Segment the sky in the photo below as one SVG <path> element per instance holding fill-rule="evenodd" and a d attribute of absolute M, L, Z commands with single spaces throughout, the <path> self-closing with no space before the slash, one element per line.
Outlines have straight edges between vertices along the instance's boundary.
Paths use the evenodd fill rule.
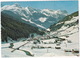
<path fill-rule="evenodd" d="M 2 5 L 12 5 L 16 3 L 17 3 L 21 6 L 24 7 L 31 7 L 39 9 L 46 9 L 59 10 L 65 10 L 70 14 L 74 12 L 78 11 L 78 1 L 14 1 L 16 2 L 12 1 L 14 2 L 1 2 Z"/>

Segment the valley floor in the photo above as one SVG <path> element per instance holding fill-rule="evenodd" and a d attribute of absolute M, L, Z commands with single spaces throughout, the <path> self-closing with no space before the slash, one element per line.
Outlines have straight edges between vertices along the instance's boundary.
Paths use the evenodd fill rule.
<path fill-rule="evenodd" d="M 71 43 L 67 43 L 67 47 L 65 43 L 62 43 L 59 47 L 61 48 L 59 49 L 54 48 L 59 46 L 56 46 L 56 44 L 35 44 L 31 43 L 34 41 L 32 41 L 30 42 L 24 46 L 20 48 L 20 50 L 15 50 L 14 52 L 10 52 L 14 49 L 8 47 L 11 45 L 9 43 L 5 44 L 2 44 L 2 48 L 1 46 L 2 50 L 2 57 L 27 57 L 25 56 L 30 57 L 47 57 L 60 56 L 79 56 L 79 53 L 67 52 L 64 51 L 68 50 L 66 51 L 71 51 L 73 49 L 79 49 L 78 44 L 77 42 L 77 44 Z M 20 42 L 14 43 L 14 47 L 12 48 L 16 48 L 22 45 L 27 42 L 29 41 L 22 41 L 24 42 Z M 28 55 L 23 51 L 21 50 L 23 50 L 31 52 L 29 53 L 33 55 L 35 56 L 33 56 Z M 55 40 L 53 39 L 49 39 L 51 40 L 43 40 L 44 42 L 53 41 Z M 35 48 L 32 48 L 33 47 Z M 43 48 L 40 48 L 41 47 Z"/>

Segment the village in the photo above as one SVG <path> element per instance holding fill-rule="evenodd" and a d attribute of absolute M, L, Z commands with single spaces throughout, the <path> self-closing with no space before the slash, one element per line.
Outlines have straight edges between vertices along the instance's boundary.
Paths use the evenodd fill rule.
<path fill-rule="evenodd" d="M 72 44 L 72 41 L 67 39 L 61 38 L 55 37 L 57 36 L 52 36 L 48 34 L 49 35 L 44 36 L 46 37 L 42 36 L 34 37 L 33 36 L 29 38 L 26 40 L 22 40 L 22 42 L 12 43 L 6 45 L 8 49 L 11 49 L 10 53 L 13 53 L 11 54 L 15 53 L 16 50 L 21 51 L 25 51 L 26 52 L 28 56 L 41 56 L 41 55 L 49 53 L 50 55 L 51 57 L 51 55 L 54 56 L 58 56 L 58 52 L 61 57 L 62 54 L 62 57 L 65 53 L 65 56 L 79 56 L 79 50 L 75 48 L 72 48 L 76 45 Z M 2 45 L 4 46 L 6 44 Z M 46 56 L 48 55 L 43 55 Z M 66 37 L 68 37 L 67 35 Z M 1 47 L 3 48 L 5 47 Z"/>

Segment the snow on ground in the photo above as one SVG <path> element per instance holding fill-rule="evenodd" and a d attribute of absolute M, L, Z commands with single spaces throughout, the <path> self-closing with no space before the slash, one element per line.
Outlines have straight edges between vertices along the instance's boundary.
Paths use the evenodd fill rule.
<path fill-rule="evenodd" d="M 72 44 L 68 43 L 67 42 L 67 47 L 66 47 L 64 42 L 60 45 L 61 49 L 55 49 L 56 45 L 57 44 L 34 44 L 31 42 L 30 42 L 24 46 L 19 49 L 23 50 L 28 51 L 33 54 L 34 54 L 34 57 L 45 57 L 43 56 L 47 57 L 58 56 L 73 56 L 75 55 L 71 52 L 66 52 L 63 50 L 67 49 L 71 48 L 69 49 L 74 49 L 76 45 L 77 46 L 79 45 L 75 44 L 77 45 L 74 44 L 74 46 L 72 42 Z M 14 49 L 8 48 L 9 47 L 9 43 L 6 44 L 2 44 L 2 51 L 1 49 L 2 53 L 2 57 L 32 57 L 27 55 L 26 56 L 25 52 L 18 50 L 13 51 L 15 52 L 10 52 Z M 12 48 L 16 48 L 22 45 L 27 42 L 29 41 L 22 41 L 24 42 L 20 42 L 14 43 L 14 47 Z M 52 47 L 50 48 L 36 48 L 32 49 L 30 48 L 34 46 L 35 47 L 39 46 L 42 47 Z M 54 40 L 52 39 L 48 40 L 42 40 L 45 42 L 50 42 Z M 72 48 L 72 46 L 73 46 L 73 47 Z M 76 48 L 77 48 L 77 47 L 76 46 Z"/>
<path fill-rule="evenodd" d="M 6 48 L 2 48 L 2 57 L 24 57 L 22 56 L 26 57 L 27 56 L 24 52 L 17 50 L 12 53 L 11 51 L 14 49 Z"/>
<path fill-rule="evenodd" d="M 67 44 L 67 48 L 66 49 L 73 49 L 74 48 L 74 49 L 79 49 L 79 31 L 78 31 L 78 25 L 75 26 L 72 26 L 72 27 L 63 30 L 61 27 L 62 30 L 58 30 L 58 32 L 61 31 L 60 34 L 58 33 L 59 35 L 56 35 L 60 37 L 61 36 L 64 35 L 63 37 L 60 38 L 65 38 L 66 39 L 66 41 L 64 41 L 61 45 L 62 45 L 63 48 Z M 67 40 L 70 40 L 72 43 L 67 43 Z M 53 36 L 54 34 L 57 34 L 57 32 L 55 32 L 53 33 Z M 65 37 L 65 36 L 69 36 L 69 37 Z M 65 43 L 66 43 L 66 44 Z"/>
<path fill-rule="evenodd" d="M 40 43 L 36 44 L 33 44 L 33 41 L 31 41 L 27 44 L 26 45 L 21 47 L 20 49 L 23 50 L 28 51 L 33 55 L 34 55 L 34 57 L 45 57 L 43 56 L 47 57 L 60 56 L 75 56 L 79 55 L 79 53 L 75 53 L 77 54 L 70 52 L 65 52 L 65 50 L 69 51 L 68 50 L 72 51 L 73 49 L 79 51 L 79 34 L 78 30 L 79 32 L 78 25 L 74 26 L 71 26 L 70 28 L 63 26 L 61 26 L 63 27 L 58 30 L 53 32 L 47 33 L 47 34 L 45 37 L 39 36 L 42 38 L 47 38 L 47 35 L 49 36 L 56 36 L 60 38 L 62 37 L 63 38 L 67 40 L 59 42 L 62 43 L 58 46 L 57 45 L 57 43 L 54 43 L 56 39 L 54 38 L 42 40 L 40 40 L 44 43 L 38 44 Z M 16 50 L 14 52 L 10 52 L 14 49 L 8 48 L 10 45 L 10 43 L 5 43 L 7 44 L 0 44 L 2 45 L 1 50 L 2 48 L 1 52 L 2 50 L 2 57 L 32 57 L 32 56 L 26 55 L 26 53 L 24 51 Z M 16 48 L 24 44 L 25 43 L 29 42 L 26 40 L 27 41 L 15 42 L 14 43 L 14 47 L 12 48 Z M 22 19 L 30 22 L 33 22 L 30 20 Z M 59 47 L 62 49 L 55 49 L 57 48 L 55 47 Z M 43 27 L 43 28 L 45 27 L 41 26 L 39 27 Z M 74 17 L 74 18 L 78 19 L 75 17 Z M 71 41 L 71 43 L 68 42 Z M 33 23 L 35 24 L 34 21 Z M 73 22 L 72 20 L 71 22 Z M 69 37 L 66 37 L 67 36 Z"/>
<path fill-rule="evenodd" d="M 62 32 L 61 33 L 60 31 L 61 35 L 62 35 L 67 34 L 65 35 L 73 33 L 78 31 L 78 28 L 76 28 L 73 26 L 69 28 L 68 28 Z"/>
<path fill-rule="evenodd" d="M 41 22 L 44 22 L 48 19 L 44 17 L 40 17 L 42 18 L 39 18 L 40 23 Z"/>
<path fill-rule="evenodd" d="M 70 21 L 66 21 L 65 24 L 69 24 L 75 22 L 79 19 L 79 16 L 75 16 L 77 17 L 73 17 Z"/>

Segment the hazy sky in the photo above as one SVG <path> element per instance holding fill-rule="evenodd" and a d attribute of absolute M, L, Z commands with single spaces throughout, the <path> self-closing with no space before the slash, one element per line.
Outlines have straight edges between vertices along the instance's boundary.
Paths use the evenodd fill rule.
<path fill-rule="evenodd" d="M 59 10 L 57 9 L 63 10 L 67 10 L 69 14 L 74 12 L 78 11 L 78 1 L 18 1 L 16 2 L 2 2 L 2 5 L 11 5 L 17 3 L 21 6 L 23 7 L 27 7 L 27 6 L 39 9 L 48 9 Z"/>

